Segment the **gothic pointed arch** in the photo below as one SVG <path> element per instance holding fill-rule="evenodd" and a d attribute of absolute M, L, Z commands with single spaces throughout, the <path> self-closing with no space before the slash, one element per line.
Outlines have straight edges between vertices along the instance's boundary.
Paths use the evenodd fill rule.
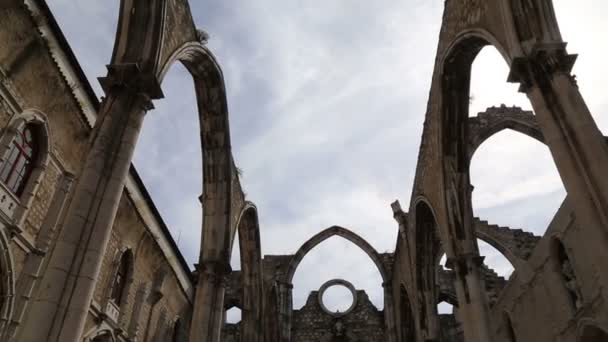
<path fill-rule="evenodd" d="M 18 200 L 13 206 L 9 214 L 18 225 L 24 218 L 33 201 L 50 159 L 50 149 L 52 145 L 51 132 L 46 115 L 37 109 L 29 108 L 12 118 L 0 140 L 0 180 L 2 184 Z M 21 167 L 16 167 L 18 163 Z"/>
<path fill-rule="evenodd" d="M 468 149 L 469 159 L 471 159 L 477 149 L 487 140 L 494 135 L 504 130 L 509 129 L 518 132 L 536 140 L 543 144 L 545 143 L 543 134 L 532 111 L 525 111 L 518 107 L 508 107 L 504 106 L 498 107 L 492 107 L 474 117 L 468 117 L 468 124 L 469 133 L 468 142 Z"/>
<path fill-rule="evenodd" d="M 244 207 L 237 222 L 241 262 L 242 302 L 241 311 L 242 309 L 241 335 L 243 339 L 249 341 L 260 341 L 263 336 L 263 328 L 264 302 L 262 278 L 262 259 L 258 218 L 256 207 L 251 202 L 247 202 Z"/>
<path fill-rule="evenodd" d="M 417 325 L 422 333 L 426 334 L 426 338 L 431 338 L 437 334 L 438 324 L 437 320 L 436 303 L 438 295 L 435 284 L 437 283 L 437 266 L 439 263 L 442 250 L 441 241 L 438 232 L 438 227 L 434 212 L 424 198 L 419 198 L 414 205 L 415 210 L 413 216 L 415 239 L 416 246 L 414 259 L 415 267 L 415 286 L 418 296 L 414 299 L 419 312 Z"/>
<path fill-rule="evenodd" d="M 109 300 L 117 306 L 119 310 L 124 309 L 127 303 L 128 294 L 131 289 L 134 277 L 134 266 L 135 261 L 133 253 L 131 249 L 127 248 L 119 254 L 115 262 L 113 275 L 109 290 Z"/>
<path fill-rule="evenodd" d="M 286 283 L 291 284 L 295 273 L 300 263 L 309 252 L 322 242 L 334 236 L 337 236 L 345 239 L 353 243 L 369 256 L 378 269 L 384 283 L 388 283 L 390 278 L 386 271 L 385 266 L 379 253 L 364 239 L 355 233 L 345 228 L 337 226 L 333 226 L 322 231 L 305 242 L 294 255 L 290 261 L 284 278 Z"/>
<path fill-rule="evenodd" d="M 518 250 L 518 246 L 519 240 L 513 236 L 514 233 L 510 231 L 501 231 L 499 226 L 497 229 L 489 225 L 487 221 L 483 221 L 475 218 L 474 223 L 476 237 L 490 245 L 506 258 L 513 268 L 516 269 L 525 262 L 523 251 Z M 532 238 L 535 244 L 536 239 Z"/>
<path fill-rule="evenodd" d="M 212 53 L 202 43 L 195 41 L 189 41 L 178 47 L 172 52 L 158 71 L 158 78 L 162 79 L 173 63 L 181 62 L 191 74 L 193 78 L 198 106 L 201 140 L 203 171 L 203 186 L 201 199 L 203 207 L 208 209 L 215 208 L 215 210 L 203 210 L 203 233 L 202 240 L 210 239 L 204 235 L 212 235 L 221 237 L 220 248 L 206 251 L 214 254 L 205 258 L 216 261 L 229 260 L 230 256 L 233 235 L 237 228 L 239 215 L 245 205 L 232 155 L 231 148 L 227 100 L 223 74 L 220 67 Z"/>

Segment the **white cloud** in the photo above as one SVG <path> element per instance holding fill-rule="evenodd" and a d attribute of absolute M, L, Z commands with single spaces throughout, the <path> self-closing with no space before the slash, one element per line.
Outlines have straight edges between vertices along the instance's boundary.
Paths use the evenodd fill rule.
<path fill-rule="evenodd" d="M 395 248 L 397 229 L 388 204 L 399 197 L 404 207 L 408 205 L 435 55 L 443 2 L 426 0 L 348 1 L 233 1 L 212 0 L 191 3 L 196 22 L 211 34 L 210 46 L 222 64 L 227 86 L 235 161 L 244 171 L 243 187 L 259 209 L 263 252 L 281 254 L 294 253 L 303 242 L 329 225 L 342 225 L 365 237 L 380 253 Z M 173 68 L 162 86 L 168 98 L 157 103 L 157 110 L 148 114 L 135 161 L 155 200 L 190 263 L 197 261 L 201 224 L 200 206 L 196 198 L 201 192 L 200 146 L 193 89 L 184 69 Z M 475 186 L 475 213 L 497 224 L 528 228 L 540 234 L 564 195 L 546 149 L 522 136 L 505 132 L 483 144 L 475 156 L 472 173 Z M 608 127 L 606 69 L 599 68 L 608 49 L 605 39 L 608 27 L 602 16 L 608 11 L 608 3 L 591 0 L 571 1 L 555 0 L 557 14 L 571 53 L 581 53 L 575 69 L 582 92 L 602 129 Z M 49 1 L 90 79 L 104 74 L 111 53 L 118 6 L 91 0 L 77 1 L 55 0 Z M 363 288 L 380 307 L 382 292 L 374 266 L 349 243 L 331 239 L 316 249 L 305 259 L 294 283 L 300 303 L 328 277 L 341 276 Z M 474 64 L 471 114 L 502 103 L 530 108 L 526 98 L 505 82 L 509 68 L 493 48 L 486 48 Z M 495 260 L 496 252 L 483 248 L 489 260 Z M 507 269 L 504 260 L 495 266 L 502 272 Z"/>

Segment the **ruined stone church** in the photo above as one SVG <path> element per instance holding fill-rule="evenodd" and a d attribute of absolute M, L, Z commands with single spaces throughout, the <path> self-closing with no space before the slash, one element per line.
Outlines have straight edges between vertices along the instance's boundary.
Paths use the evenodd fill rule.
<path fill-rule="evenodd" d="M 337 226 L 322 230 L 290 255 L 262 255 L 256 206 L 246 200 L 232 154 L 225 86 L 220 65 L 206 46 L 206 35 L 195 27 L 187 0 L 122 0 L 115 43 L 107 73 L 98 79 L 106 95 L 99 102 L 44 0 L 1 0 L 0 9 L 0 341 L 101 342 L 109 341 L 380 342 L 464 341 L 469 342 L 608 341 L 608 147 L 584 101 L 571 70 L 576 60 L 562 39 L 551 0 L 446 0 L 439 42 L 409 209 L 391 203 L 398 235 L 394 252 L 380 253 L 353 231 Z M 131 161 L 144 116 L 162 96 L 162 79 L 176 62 L 183 63 L 194 79 L 200 120 L 203 167 L 201 254 L 193 272 L 184 260 Z M 568 195 L 542 237 L 490 223 L 473 217 L 469 164 L 475 149 L 493 134 L 508 128 L 547 144 Z M 292 303 L 292 278 L 300 262 L 316 245 L 336 235 L 360 247 L 376 265 L 383 280 L 384 308 L 375 308 L 364 291 L 355 288 L 347 279 L 331 279 L 311 294 L 303 308 L 295 309 Z M 510 65 L 509 82 L 517 83 L 530 100 L 533 113 L 500 105 L 468 118 L 471 65 L 481 47 L 493 45 Z M 509 279 L 503 279 L 485 265 L 477 244 L 478 238 L 492 245 L 510 261 L 515 270 Z M 332 312 L 323 302 L 324 291 L 334 286 L 345 286 L 354 296 L 349 310 Z M 238 230 L 242 270 L 232 271 L 229 260 Z M 239 324 L 226 324 L 225 311 L 233 307 L 243 310 Z M 437 314 L 437 304 L 443 300 L 455 306 L 453 314 Z M 447 268 L 439 266 L 439 257 L 446 254 Z"/>

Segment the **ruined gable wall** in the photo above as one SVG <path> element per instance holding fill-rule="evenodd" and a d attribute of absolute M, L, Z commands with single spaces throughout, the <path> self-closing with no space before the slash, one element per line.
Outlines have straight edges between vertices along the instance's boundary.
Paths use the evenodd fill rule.
<path fill-rule="evenodd" d="M 505 313 L 509 314 L 514 330 L 521 341 L 534 340 L 545 341 L 556 340 L 573 341 L 577 339 L 579 325 L 588 320 L 593 321 L 605 329 L 608 325 L 608 310 L 606 310 L 606 300 L 601 291 L 602 286 L 599 278 L 600 272 L 605 272 L 606 249 L 604 240 L 593 237 L 594 232 L 579 225 L 567 198 L 556 214 L 543 237 L 539 242 L 528 261 L 532 273 L 514 273 L 492 309 L 492 320 L 496 341 L 508 341 Z M 565 248 L 580 289 L 583 304 L 581 308 L 576 309 L 569 297 L 555 251 L 555 238 L 560 239 Z"/>

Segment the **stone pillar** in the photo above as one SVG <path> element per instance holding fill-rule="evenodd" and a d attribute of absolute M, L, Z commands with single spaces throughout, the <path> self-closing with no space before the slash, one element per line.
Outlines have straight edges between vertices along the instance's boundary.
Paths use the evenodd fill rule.
<path fill-rule="evenodd" d="M 227 282 L 227 278 L 232 271 L 229 263 L 218 261 L 204 261 L 199 265 L 197 285 L 192 322 L 199 322 L 199 324 L 191 326 L 190 335 L 190 340 L 200 342 L 219 342 L 224 321 L 223 317 L 224 313 L 224 309 L 223 305 Z"/>
<path fill-rule="evenodd" d="M 395 309 L 394 311 L 395 304 L 393 298 L 392 284 L 387 282 L 383 283 L 384 295 L 384 315 L 386 335 L 386 342 L 397 342 L 397 332 L 395 316 Z"/>
<path fill-rule="evenodd" d="M 66 215 L 65 223 L 60 232 L 46 271 L 42 278 L 40 289 L 22 330 L 20 341 L 76 342 L 80 340 L 107 245 L 135 146 L 146 111 L 152 108 L 151 99 L 161 97 L 160 88 L 154 77 L 145 77 L 134 64 L 110 66 L 108 76 L 100 80 L 107 96 L 102 104 L 96 125 L 92 133 L 90 147 L 76 186 L 73 199 Z"/>
<path fill-rule="evenodd" d="M 531 102 L 546 143 L 550 150 L 563 183 L 580 224 L 603 231 L 605 238 L 608 231 L 608 157 L 608 149 L 604 138 L 596 124 L 578 89 L 575 78 L 570 74 L 576 56 L 566 54 L 565 44 L 559 45 L 537 47 L 530 57 L 514 59 L 509 81 L 521 83 L 520 91 L 525 91 Z"/>
<path fill-rule="evenodd" d="M 458 307 L 464 330 L 465 341 L 476 341 L 480 342 L 491 341 L 490 326 L 490 317 L 484 284 L 484 280 L 481 271 L 481 267 L 483 263 L 483 258 L 476 253 L 462 255 L 450 260 L 449 258 L 447 266 L 454 270 L 455 278 L 455 287 L 459 301 L 459 307 Z"/>
<path fill-rule="evenodd" d="M 293 286 L 291 283 L 279 282 L 279 296 L 280 300 L 279 305 L 279 332 L 280 342 L 291 342 L 291 324 L 293 307 L 293 300 L 292 296 Z"/>

